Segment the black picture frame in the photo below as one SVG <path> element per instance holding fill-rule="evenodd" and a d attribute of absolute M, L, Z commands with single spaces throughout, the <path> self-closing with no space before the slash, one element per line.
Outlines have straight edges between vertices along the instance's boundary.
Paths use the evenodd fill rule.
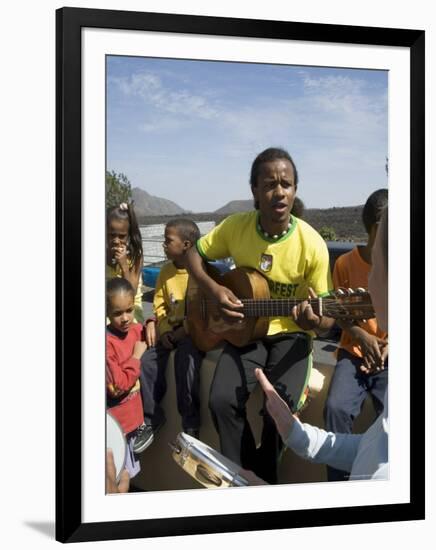
<path fill-rule="evenodd" d="M 82 232 L 81 141 L 81 72 L 82 28 L 119 29 L 226 36 L 390 46 L 409 48 L 411 68 L 410 81 L 410 176 L 411 256 L 410 273 L 411 319 L 421 319 L 420 323 L 410 323 L 410 348 L 414 363 L 424 364 L 423 322 L 424 318 L 424 202 L 425 160 L 424 156 L 425 66 L 425 32 L 418 30 L 348 26 L 167 14 L 68 8 L 61 8 L 56 12 L 56 174 L 57 186 L 56 209 L 57 253 L 56 294 L 57 304 L 56 453 L 56 540 L 70 542 L 228 532 L 271 529 L 425 519 L 425 485 L 424 440 L 425 426 L 424 369 L 411 374 L 410 393 L 410 450 L 410 502 L 398 504 L 240 514 L 90 523 L 82 523 L 81 415 L 80 394 L 71 388 L 81 387 L 80 369 L 82 350 L 80 332 L 82 308 L 81 261 Z"/>

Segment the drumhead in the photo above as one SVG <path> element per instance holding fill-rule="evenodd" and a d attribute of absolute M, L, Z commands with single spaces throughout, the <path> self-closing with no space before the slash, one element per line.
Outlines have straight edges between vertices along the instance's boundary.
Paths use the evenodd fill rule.
<path fill-rule="evenodd" d="M 218 469 L 229 473 L 236 474 L 241 468 L 240 466 L 229 459 L 211 447 L 199 440 L 182 432 L 181 437 L 190 445 L 201 455 L 217 466 Z"/>
<path fill-rule="evenodd" d="M 106 417 L 106 447 L 112 449 L 116 471 L 116 479 L 119 480 L 119 476 L 125 465 L 127 453 L 127 446 L 125 437 L 120 425 L 111 415 L 111 414 L 107 412 Z"/>
<path fill-rule="evenodd" d="M 247 486 L 249 484 L 247 480 L 239 474 L 241 467 L 214 449 L 197 439 L 182 432 L 177 435 L 175 443 L 170 445 L 173 450 L 173 457 L 177 464 L 188 474 L 201 484 L 207 488 L 218 488 Z"/>

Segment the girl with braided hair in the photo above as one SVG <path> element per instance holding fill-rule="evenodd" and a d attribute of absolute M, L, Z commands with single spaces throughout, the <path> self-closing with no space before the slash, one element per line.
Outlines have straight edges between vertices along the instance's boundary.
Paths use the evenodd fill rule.
<path fill-rule="evenodd" d="M 106 256 L 106 280 L 116 277 L 122 277 L 129 281 L 135 291 L 135 311 L 134 316 L 135 320 L 142 323 L 144 319 L 142 304 L 141 273 L 143 262 L 143 257 L 142 240 L 133 206 L 133 204 L 121 203 L 120 205 L 109 210 L 106 217 L 107 223 Z"/>

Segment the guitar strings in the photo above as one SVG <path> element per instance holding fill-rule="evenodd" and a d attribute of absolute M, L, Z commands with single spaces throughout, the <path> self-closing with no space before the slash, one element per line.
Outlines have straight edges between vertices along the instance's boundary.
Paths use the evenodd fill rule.
<path fill-rule="evenodd" d="M 376 317 L 371 303 L 359 303 L 360 296 L 355 296 L 353 300 L 348 303 L 342 303 L 336 299 L 332 298 L 323 298 L 320 305 L 318 300 L 314 299 L 309 302 L 316 314 L 322 309 L 324 315 L 336 318 L 352 318 L 356 320 L 363 320 Z M 252 299 L 248 298 L 242 300 L 244 307 L 244 314 L 248 317 L 253 317 L 290 316 L 290 308 L 305 301 L 304 299 Z M 219 302 L 209 299 L 205 299 L 203 303 L 216 305 Z"/>

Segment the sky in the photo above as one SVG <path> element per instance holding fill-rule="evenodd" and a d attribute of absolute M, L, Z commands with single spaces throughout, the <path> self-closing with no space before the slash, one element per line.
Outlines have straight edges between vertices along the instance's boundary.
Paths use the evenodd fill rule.
<path fill-rule="evenodd" d="M 363 204 L 372 191 L 389 185 L 385 167 L 388 154 L 388 72 L 362 69 L 339 69 L 335 68 L 114 56 L 107 57 L 107 169 L 125 173 L 133 187 L 139 187 L 154 195 L 172 200 L 185 209 L 196 212 L 214 211 L 231 200 L 250 199 L 249 173 L 254 157 L 267 147 L 276 146 L 284 148 L 291 154 L 299 173 L 298 195 L 309 209 Z"/>

